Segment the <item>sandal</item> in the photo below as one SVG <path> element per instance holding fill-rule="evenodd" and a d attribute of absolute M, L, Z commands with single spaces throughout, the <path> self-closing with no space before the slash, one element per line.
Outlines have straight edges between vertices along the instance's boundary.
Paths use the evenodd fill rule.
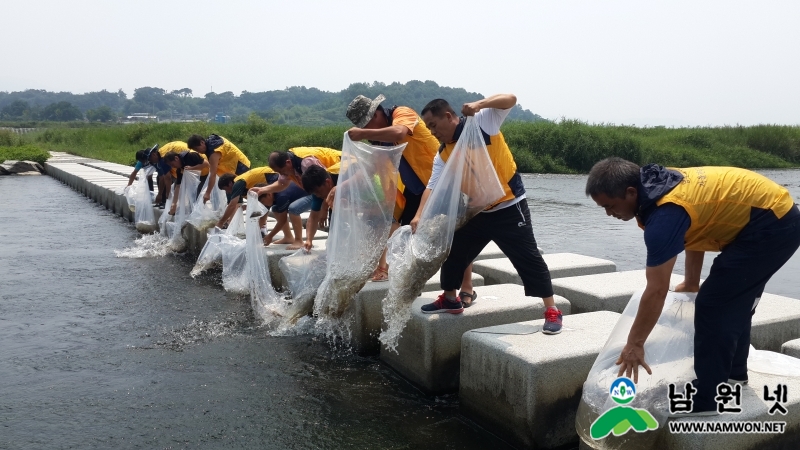
<path fill-rule="evenodd" d="M 459 299 L 460 299 L 462 303 L 464 308 L 468 308 L 469 307 L 476 301 L 477 297 L 477 293 L 474 289 L 472 293 L 473 294 L 466 293 L 468 292 L 463 291 L 459 293 Z M 469 301 L 466 300 L 466 298 L 469 298 Z"/>
<path fill-rule="evenodd" d="M 383 282 L 388 281 L 388 266 L 384 268 L 380 267 L 376 268 L 372 275 L 371 280 L 373 282 Z"/>

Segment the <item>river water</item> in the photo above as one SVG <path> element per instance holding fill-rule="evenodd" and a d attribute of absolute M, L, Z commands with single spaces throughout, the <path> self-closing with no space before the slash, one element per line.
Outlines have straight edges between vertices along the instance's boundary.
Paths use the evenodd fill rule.
<path fill-rule="evenodd" d="M 459 417 L 457 396 L 429 397 L 422 394 L 376 360 L 336 351 L 311 336 L 273 337 L 258 328 L 245 298 L 226 295 L 214 279 L 188 277 L 193 261 L 181 258 L 129 259 L 115 257 L 113 250 L 130 246 L 137 234 L 131 225 L 49 177 L 0 177 L 0 448 L 395 448 L 506 448 L 503 442 Z M 634 225 L 611 218 L 582 194 L 586 176 L 525 175 L 537 239 L 546 253 L 573 252 L 614 260 L 621 271 L 642 268 L 644 259 L 641 231 Z M 800 299 L 800 286 L 793 278 L 800 269 L 798 254 L 771 281 L 766 291 Z M 787 187 L 800 199 L 800 171 L 769 171 L 764 173 Z"/>

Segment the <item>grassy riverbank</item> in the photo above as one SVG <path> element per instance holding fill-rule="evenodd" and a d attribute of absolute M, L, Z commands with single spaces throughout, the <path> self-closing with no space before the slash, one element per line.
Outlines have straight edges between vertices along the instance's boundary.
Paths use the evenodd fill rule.
<path fill-rule="evenodd" d="M 576 121 L 557 122 L 511 122 L 504 125 L 503 132 L 522 172 L 545 173 L 586 173 L 596 161 L 609 156 L 618 156 L 640 163 L 654 162 L 672 166 L 724 165 L 752 168 L 783 168 L 800 166 L 800 127 L 765 125 L 745 127 L 673 128 L 643 128 L 607 125 L 589 125 Z M 265 165 L 269 152 L 299 146 L 321 146 L 341 148 L 344 126 L 308 127 L 271 124 L 254 116 L 249 122 L 240 124 L 188 123 L 91 126 L 74 128 L 52 127 L 21 137 L 47 150 L 67 151 L 78 155 L 126 164 L 134 164 L 134 151 L 154 144 L 186 139 L 192 134 L 207 135 L 214 132 L 228 138 L 247 154 L 254 166 Z"/>
<path fill-rule="evenodd" d="M 0 162 L 8 160 L 21 160 L 34 161 L 43 164 L 50 157 L 49 153 L 41 148 L 37 145 L 32 144 L 26 140 L 10 131 L 6 130 L 0 130 Z"/>

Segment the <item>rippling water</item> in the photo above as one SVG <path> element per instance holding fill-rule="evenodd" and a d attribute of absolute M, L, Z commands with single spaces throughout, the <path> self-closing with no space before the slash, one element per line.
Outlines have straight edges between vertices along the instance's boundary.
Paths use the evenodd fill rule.
<path fill-rule="evenodd" d="M 328 345 L 310 336 L 271 336 L 256 325 L 247 299 L 226 295 L 215 279 L 189 277 L 193 261 L 172 257 L 135 259 L 117 258 L 113 252 L 130 246 L 137 235 L 131 225 L 48 177 L 0 177 L 0 448 L 456 448 L 460 449 L 505 448 L 502 442 L 459 418 L 457 396 L 432 398 L 421 394 L 373 358 L 362 358 L 345 353 L 332 353 Z M 573 252 L 610 259 L 622 270 L 643 268 L 645 258 L 641 232 L 635 225 L 610 218 L 582 194 L 585 176 L 525 176 L 536 238 L 545 252 Z M 800 287 L 792 278 L 800 269 L 798 254 L 767 285 L 768 292 L 800 298 Z M 770 171 L 764 172 L 800 197 L 800 171 Z M 706 258 L 706 274 L 712 258 Z"/>
<path fill-rule="evenodd" d="M 504 448 L 504 443 L 459 419 L 456 396 L 434 398 L 423 395 L 373 358 L 362 358 L 344 353 L 332 354 L 328 345 L 308 336 L 273 337 L 257 327 L 247 299 L 228 296 L 213 280 L 189 277 L 192 261 L 171 257 L 144 259 L 117 258 L 113 250 L 129 247 L 136 237 L 133 226 L 48 177 L 0 177 L 0 382 L 0 448 L 331 448 Z"/>

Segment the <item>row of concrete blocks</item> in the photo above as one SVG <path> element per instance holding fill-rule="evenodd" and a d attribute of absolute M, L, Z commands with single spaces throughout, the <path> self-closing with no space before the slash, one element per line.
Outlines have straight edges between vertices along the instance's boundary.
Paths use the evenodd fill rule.
<path fill-rule="evenodd" d="M 433 394 L 460 390 L 462 412 L 483 426 L 517 445 L 528 448 L 553 448 L 576 443 L 574 421 L 583 383 L 593 362 L 633 292 L 645 285 L 644 271 L 616 272 L 612 263 L 571 254 L 545 255 L 552 274 L 558 307 L 566 314 L 564 332 L 557 336 L 545 336 L 535 331 L 542 323 L 543 303 L 524 295 L 516 270 L 497 248 L 489 248 L 475 265 L 473 283 L 481 289 L 478 301 L 461 316 L 420 314 L 419 306 L 434 299 L 439 277 L 432 278 L 424 289 L 426 293 L 414 303 L 412 317 L 399 344 L 397 353 L 381 348 L 381 359 L 424 391 Z M 757 348 L 776 350 L 787 340 L 800 337 L 800 311 L 795 300 L 765 294 L 753 320 L 752 342 Z M 381 303 L 388 287 L 386 283 L 369 283 L 353 300 L 356 316 L 353 347 L 360 352 L 372 353 L 380 346 L 377 339 L 382 323 Z M 284 284 L 282 273 L 277 269 L 279 259 L 294 252 L 275 247 L 267 249 L 272 277 L 276 285 Z M 709 444 L 709 439 L 681 439 L 681 435 L 674 435 L 667 448 L 683 448 L 686 443 L 703 448 Z M 205 235 L 192 239 L 190 228 L 188 239 L 195 242 L 192 253 L 199 252 Z M 73 187 L 90 197 L 93 189 L 77 183 Z M 779 439 L 792 441 L 797 437 L 796 427 Z M 784 351 L 790 353 L 792 343 L 786 343 Z M 751 375 L 751 385 L 761 377 Z M 799 339 L 795 344 L 800 354 Z M 589 273 L 603 274 L 575 276 Z"/>
<path fill-rule="evenodd" d="M 397 354 L 381 348 L 381 359 L 427 393 L 436 394 L 459 390 L 462 412 L 482 426 L 518 446 L 525 448 L 557 448 L 576 444 L 575 419 L 584 383 L 593 364 L 632 294 L 646 284 L 645 272 L 641 270 L 559 278 L 556 273 L 553 283 L 558 305 L 565 314 L 563 332 L 556 336 L 547 336 L 537 332 L 542 323 L 543 302 L 524 296 L 522 285 L 510 284 L 483 286 L 477 302 L 462 315 L 423 315 L 418 307 L 434 298 L 434 294 L 425 294 L 415 302 L 411 319 L 400 341 Z M 753 318 L 751 341 L 754 347 L 764 350 L 779 351 L 783 342 L 800 338 L 800 301 L 765 293 Z M 790 427 L 779 437 L 766 435 L 741 441 L 725 440 L 716 435 L 675 435 L 668 438 L 666 448 L 717 448 L 715 442 L 726 442 L 734 448 L 746 448 L 761 443 L 797 442 L 800 437 L 800 410 L 798 414 L 784 417 Z M 749 395 L 744 407 L 751 412 L 740 420 L 750 416 L 770 420 L 756 396 Z M 774 377 L 751 373 L 751 385 L 756 389 Z M 800 339 L 784 345 L 784 353 L 800 355 Z M 503 260 L 490 260 L 493 270 L 507 262 Z M 800 380 L 789 380 L 788 385 L 800 389 Z M 800 398 L 791 397 L 789 407 L 800 404 Z M 673 285 L 681 281 L 683 277 L 673 276 Z M 730 415 L 710 420 L 731 420 Z M 483 265 L 476 263 L 476 272 Z M 490 280 L 484 271 L 484 281 Z M 505 276 L 513 277 L 508 269 Z"/>

